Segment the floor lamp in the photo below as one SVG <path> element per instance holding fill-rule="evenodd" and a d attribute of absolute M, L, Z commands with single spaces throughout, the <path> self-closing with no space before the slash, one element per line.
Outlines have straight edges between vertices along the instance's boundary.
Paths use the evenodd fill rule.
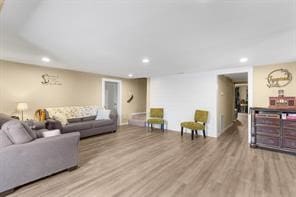
<path fill-rule="evenodd" d="M 17 106 L 17 111 L 20 111 L 21 113 L 21 119 L 23 122 L 23 112 L 27 110 L 28 108 L 28 104 L 26 103 L 18 103 Z"/>

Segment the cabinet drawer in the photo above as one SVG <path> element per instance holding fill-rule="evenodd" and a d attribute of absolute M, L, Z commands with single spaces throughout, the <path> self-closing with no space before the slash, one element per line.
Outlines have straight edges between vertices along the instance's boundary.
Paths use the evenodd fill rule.
<path fill-rule="evenodd" d="M 261 117 L 259 118 L 260 117 L 256 118 L 256 125 L 260 124 L 267 125 L 280 126 L 280 119 L 278 118 L 267 118 Z"/>
<path fill-rule="evenodd" d="M 276 113 L 264 113 L 260 112 L 254 116 L 257 118 L 275 118 L 280 119 L 280 115 Z"/>
<path fill-rule="evenodd" d="M 262 144 L 272 146 L 277 146 L 277 148 L 280 144 L 280 138 L 274 137 L 265 136 L 257 135 L 257 138 L 256 139 L 258 144 Z"/>
<path fill-rule="evenodd" d="M 296 131 L 296 121 L 288 120 L 284 120 L 283 123 L 284 128 L 285 127 L 294 128 Z"/>
<path fill-rule="evenodd" d="M 288 148 L 296 149 L 296 140 L 295 139 L 293 140 L 294 139 L 284 138 L 283 141 L 283 147 Z"/>
<path fill-rule="evenodd" d="M 256 132 L 257 134 L 268 135 L 272 135 L 279 136 L 280 132 L 280 127 L 268 126 L 256 126 Z"/>
<path fill-rule="evenodd" d="M 291 137 L 296 139 L 296 129 L 284 128 L 283 131 L 283 135 L 286 137 Z"/>

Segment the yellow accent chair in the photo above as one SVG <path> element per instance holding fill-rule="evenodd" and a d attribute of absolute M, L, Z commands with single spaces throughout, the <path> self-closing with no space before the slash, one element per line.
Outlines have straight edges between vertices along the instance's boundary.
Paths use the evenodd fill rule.
<path fill-rule="evenodd" d="M 194 131 L 197 136 L 198 134 L 198 130 L 202 130 L 204 138 L 206 137 L 206 132 L 205 134 L 207 119 L 208 121 L 208 111 L 196 110 L 195 113 L 194 120 L 196 121 L 188 122 L 182 122 L 181 125 L 181 136 L 183 136 L 184 127 L 185 128 L 190 129 L 192 133 L 191 134 L 192 141 L 194 138 Z"/>
<path fill-rule="evenodd" d="M 162 108 L 151 108 L 150 111 L 150 118 L 147 120 L 148 128 L 151 126 L 151 130 L 153 130 L 153 124 L 156 124 L 161 125 L 161 129 L 164 133 L 164 126 L 165 120 L 163 119 L 164 115 L 164 109 Z"/>

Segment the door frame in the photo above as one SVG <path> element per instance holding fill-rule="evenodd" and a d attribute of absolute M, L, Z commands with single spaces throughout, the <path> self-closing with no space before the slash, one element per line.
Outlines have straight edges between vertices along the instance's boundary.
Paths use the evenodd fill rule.
<path fill-rule="evenodd" d="M 119 124 L 122 124 L 122 81 L 120 80 L 108 78 L 102 78 L 102 88 L 101 86 L 102 94 L 102 106 L 105 110 L 105 83 L 108 82 L 114 82 L 118 84 L 118 98 L 117 102 L 118 116 Z"/>
<path fill-rule="evenodd" d="M 252 106 L 253 108 L 253 94 L 254 84 L 253 77 L 254 79 L 253 72 L 253 66 L 249 65 L 249 66 L 242 67 L 229 69 L 225 69 L 219 70 L 215 72 L 216 76 L 217 85 L 216 98 L 216 112 L 215 121 L 217 133 L 218 134 L 217 137 L 219 137 L 218 128 L 219 124 L 218 126 L 218 101 L 220 93 L 219 94 L 218 85 L 218 77 L 219 75 L 228 74 L 244 73 L 248 73 L 248 98 L 249 96 L 248 102 L 248 106 L 249 110 Z M 250 145 L 251 141 L 251 126 L 252 128 L 251 119 L 251 115 L 252 114 L 248 113 L 248 142 Z"/>

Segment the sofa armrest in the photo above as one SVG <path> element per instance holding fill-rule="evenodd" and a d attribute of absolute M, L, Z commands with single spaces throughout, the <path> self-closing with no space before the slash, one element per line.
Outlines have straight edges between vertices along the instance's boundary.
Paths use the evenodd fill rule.
<path fill-rule="evenodd" d="M 0 193 L 4 191 L 9 190 L 30 182 L 73 167 L 78 166 L 79 158 L 79 147 L 80 133 L 76 132 L 72 133 L 46 138 L 40 138 L 28 143 L 13 145 L 0 149 Z"/>
<path fill-rule="evenodd" d="M 59 129 L 61 132 L 63 128 L 63 127 L 61 122 L 57 120 L 51 119 L 47 119 L 45 124 L 46 128 L 46 129 L 50 130 Z"/>

